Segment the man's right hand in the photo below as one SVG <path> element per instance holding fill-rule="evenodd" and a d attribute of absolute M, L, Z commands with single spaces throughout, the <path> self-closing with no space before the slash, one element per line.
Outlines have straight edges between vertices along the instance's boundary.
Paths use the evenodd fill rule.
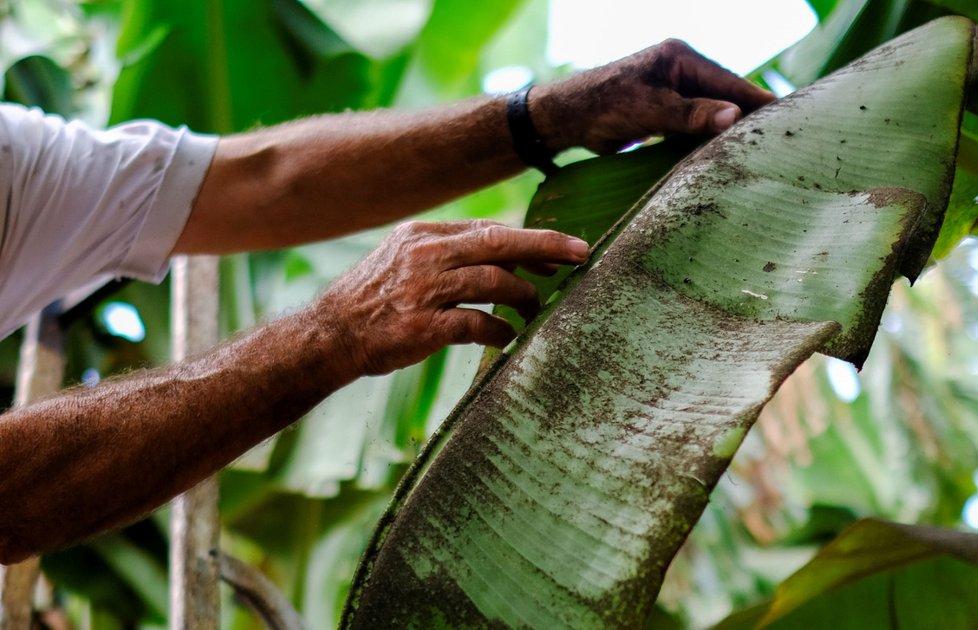
<path fill-rule="evenodd" d="M 775 100 L 774 95 L 727 70 L 698 53 L 682 41 L 670 39 L 605 66 L 578 73 L 560 82 L 535 87 L 530 97 L 530 113 L 536 128 L 549 148 L 559 152 L 573 146 L 582 146 L 600 154 L 612 153 L 631 143 L 651 136 L 676 133 L 709 136 L 726 130 L 744 115 Z"/>
<path fill-rule="evenodd" d="M 409 222 L 398 226 L 375 251 L 329 287 L 313 308 L 340 328 L 358 375 L 379 375 L 416 363 L 449 344 L 476 343 L 502 347 L 515 337 L 514 329 L 504 320 L 479 310 L 458 306 L 462 304 L 507 304 L 528 319 L 539 310 L 539 298 L 534 285 L 512 273 L 517 265 L 537 273 L 551 272 L 555 264 L 581 264 L 588 256 L 587 242 L 553 231 L 516 229 L 483 219 L 442 223 Z"/>

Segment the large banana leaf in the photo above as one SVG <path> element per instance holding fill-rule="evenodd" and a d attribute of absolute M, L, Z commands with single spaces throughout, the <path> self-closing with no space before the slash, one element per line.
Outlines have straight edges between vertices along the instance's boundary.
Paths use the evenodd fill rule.
<path fill-rule="evenodd" d="M 406 478 L 357 573 L 343 623 L 349 627 L 415 626 L 636 627 L 648 617 L 665 569 L 704 508 L 711 491 L 760 409 L 792 370 L 816 350 L 860 362 L 867 354 L 894 275 L 917 276 L 934 243 L 950 189 L 973 34 L 972 22 L 951 17 L 930 24 L 884 46 L 833 75 L 753 115 L 684 161 L 639 204 L 632 219 L 598 247 L 590 265 L 574 274 L 562 289 L 563 295 L 467 395 Z"/>

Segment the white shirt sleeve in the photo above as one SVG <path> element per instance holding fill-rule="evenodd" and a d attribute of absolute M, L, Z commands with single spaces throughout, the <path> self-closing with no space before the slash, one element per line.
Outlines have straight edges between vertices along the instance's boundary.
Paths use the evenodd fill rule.
<path fill-rule="evenodd" d="M 166 274 L 168 256 L 182 231 L 217 146 L 217 137 L 193 134 L 184 127 L 174 129 L 153 121 L 137 121 L 98 131 L 79 123 L 14 105 L 0 103 L 0 336 L 6 336 L 38 309 L 102 275 L 126 276 L 159 282 Z"/>

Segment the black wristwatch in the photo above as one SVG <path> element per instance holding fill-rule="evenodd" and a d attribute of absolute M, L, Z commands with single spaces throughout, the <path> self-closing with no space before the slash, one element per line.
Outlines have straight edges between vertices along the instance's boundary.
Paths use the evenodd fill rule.
<path fill-rule="evenodd" d="M 539 170 L 546 175 L 551 175 L 559 169 L 553 161 L 556 152 L 548 148 L 537 132 L 532 122 L 529 111 L 528 102 L 529 93 L 534 85 L 530 84 L 518 91 L 508 94 L 506 112 L 515 151 L 524 164 Z"/>

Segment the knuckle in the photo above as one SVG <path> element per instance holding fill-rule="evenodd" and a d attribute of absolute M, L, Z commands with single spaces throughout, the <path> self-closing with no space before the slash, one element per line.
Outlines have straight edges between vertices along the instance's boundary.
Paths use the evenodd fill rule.
<path fill-rule="evenodd" d="M 496 266 L 488 266 L 483 271 L 481 281 L 485 287 L 498 288 L 505 285 L 507 282 L 509 274 L 501 268 Z"/>
<path fill-rule="evenodd" d="M 436 263 L 444 256 L 444 247 L 435 240 L 428 238 L 421 238 L 417 234 L 397 239 L 394 245 L 396 253 L 396 259 L 402 267 L 401 271 L 415 276 L 419 271 L 427 274 L 432 265 Z"/>
<path fill-rule="evenodd" d="M 409 238 L 418 236 L 431 231 L 431 224 L 427 222 L 413 220 L 398 224 L 392 232 L 403 238 Z"/>
<path fill-rule="evenodd" d="M 501 223 L 488 219 L 472 219 L 468 221 L 470 226 L 474 229 L 487 229 L 491 227 L 504 227 Z"/>
<path fill-rule="evenodd" d="M 446 344 L 459 344 L 468 342 L 472 336 L 470 318 L 466 317 L 460 310 L 452 317 L 446 317 L 439 325 L 439 335 L 441 343 Z"/>
<path fill-rule="evenodd" d="M 449 326 L 448 337 L 448 342 L 454 344 L 460 344 L 469 342 L 475 335 L 475 330 L 478 326 L 467 318 L 459 318 Z"/>
<path fill-rule="evenodd" d="M 679 55 L 687 53 L 691 50 L 691 47 L 683 40 L 676 38 L 668 38 L 660 43 L 659 46 L 661 52 L 667 55 Z"/>
<path fill-rule="evenodd" d="M 506 245 L 508 241 L 508 231 L 503 225 L 488 225 L 481 233 L 482 243 L 486 249 L 494 252 L 503 249 Z"/>
<path fill-rule="evenodd" d="M 459 291 L 459 283 L 458 274 L 441 272 L 432 277 L 429 295 L 436 301 L 451 301 Z"/>
<path fill-rule="evenodd" d="M 534 248 L 538 253 L 546 255 L 558 255 L 564 251 L 568 238 L 566 234 L 552 230 L 536 230 L 534 233 Z"/>
<path fill-rule="evenodd" d="M 409 263 L 425 263 L 437 257 L 441 249 L 439 246 L 431 242 L 424 241 L 412 243 L 406 247 L 404 253 L 406 258 Z"/>
<path fill-rule="evenodd" d="M 391 232 L 391 237 L 405 237 L 410 235 L 415 228 L 414 225 L 415 222 L 411 221 L 412 222 L 408 222 L 397 224 Z"/>
<path fill-rule="evenodd" d="M 689 129 L 694 129 L 698 128 L 698 123 L 704 120 L 706 113 L 703 107 L 698 106 L 696 102 L 689 100 L 683 100 L 680 105 L 680 113 L 681 118 Z"/>

